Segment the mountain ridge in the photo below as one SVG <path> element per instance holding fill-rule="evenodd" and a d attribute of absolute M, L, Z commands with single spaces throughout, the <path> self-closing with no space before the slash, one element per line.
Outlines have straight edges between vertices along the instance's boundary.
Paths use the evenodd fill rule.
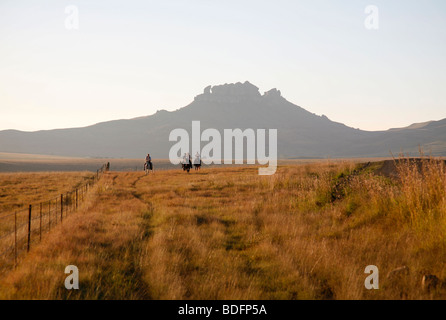
<path fill-rule="evenodd" d="M 174 111 L 160 110 L 151 115 L 127 119 L 121 119 L 102 122 L 84 127 L 34 131 L 30 132 L 11 130 L 0 131 L 0 152 L 17 152 L 69 156 L 126 158 L 140 157 L 148 152 L 159 158 L 167 158 L 170 147 L 175 143 L 168 141 L 170 131 L 176 128 L 183 128 L 190 131 L 192 121 L 197 120 L 201 121 L 201 129 L 214 128 L 219 130 L 228 129 L 278 129 L 278 156 L 282 158 L 311 157 L 319 158 L 328 157 L 389 156 L 391 151 L 397 153 L 402 150 L 415 153 L 420 145 L 431 149 L 435 154 L 446 155 L 446 119 L 416 124 L 403 128 L 390 129 L 386 131 L 366 131 L 349 127 L 342 123 L 332 121 L 324 115 L 319 116 L 286 100 L 278 89 L 274 88 L 261 94 L 258 87 L 247 81 L 206 87 L 201 94 L 196 95 L 191 103 Z"/>

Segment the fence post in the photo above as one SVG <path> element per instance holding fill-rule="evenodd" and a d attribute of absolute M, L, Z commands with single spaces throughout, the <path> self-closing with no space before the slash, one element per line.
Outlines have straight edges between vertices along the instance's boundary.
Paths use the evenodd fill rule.
<path fill-rule="evenodd" d="M 57 219 L 58 221 L 57 216 L 58 209 L 57 205 L 58 199 L 56 196 L 55 203 L 55 225 L 57 225 Z"/>
<path fill-rule="evenodd" d="M 49 224 L 48 223 L 49 227 L 49 231 L 47 232 L 50 232 L 51 222 L 51 200 L 49 201 L 48 210 Z"/>
<path fill-rule="evenodd" d="M 27 248 L 28 253 L 30 249 L 31 233 L 31 219 L 32 209 L 32 205 L 29 205 L 29 209 L 28 224 L 28 235 Z"/>
<path fill-rule="evenodd" d="M 40 230 L 40 239 L 39 239 L 41 243 L 42 237 L 42 203 L 40 203 L 40 228 L 39 226 Z"/>
<path fill-rule="evenodd" d="M 75 192 L 76 202 L 76 211 L 78 208 L 78 190 L 77 188 Z"/>
<path fill-rule="evenodd" d="M 17 249 L 18 251 L 17 246 L 17 213 L 16 211 L 14 215 L 15 217 L 15 223 L 14 230 L 15 236 L 14 240 L 15 254 L 15 268 L 17 265 Z"/>
<path fill-rule="evenodd" d="M 63 194 L 61 194 L 61 223 L 63 220 Z"/>

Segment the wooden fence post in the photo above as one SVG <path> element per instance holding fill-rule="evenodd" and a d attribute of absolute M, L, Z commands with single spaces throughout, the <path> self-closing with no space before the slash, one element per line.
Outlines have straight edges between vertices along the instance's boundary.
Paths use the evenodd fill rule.
<path fill-rule="evenodd" d="M 56 196 L 55 203 L 55 225 L 57 225 L 57 219 L 58 221 L 57 216 L 58 209 L 57 205 L 58 199 Z"/>
<path fill-rule="evenodd" d="M 30 249 L 31 233 L 31 221 L 32 209 L 32 205 L 29 205 L 29 209 L 28 222 L 28 235 L 27 248 L 28 253 Z"/>
<path fill-rule="evenodd" d="M 61 223 L 63 220 L 63 206 L 64 208 L 63 203 L 63 194 L 61 194 Z"/>
<path fill-rule="evenodd" d="M 15 268 L 17 265 L 17 250 L 18 252 L 17 243 L 17 213 L 16 211 L 14 215 L 15 217 L 15 223 L 14 230 L 15 236 L 14 243 L 15 251 L 14 249 L 15 253 Z"/>
<path fill-rule="evenodd" d="M 41 242 L 42 238 L 42 203 L 40 203 L 40 228 L 39 226 L 40 230 L 40 237 L 39 241 Z"/>
<path fill-rule="evenodd" d="M 48 210 L 48 215 L 49 219 L 48 217 L 49 221 L 48 225 L 49 227 L 49 231 L 47 232 L 50 232 L 51 224 L 51 200 L 49 201 Z"/>

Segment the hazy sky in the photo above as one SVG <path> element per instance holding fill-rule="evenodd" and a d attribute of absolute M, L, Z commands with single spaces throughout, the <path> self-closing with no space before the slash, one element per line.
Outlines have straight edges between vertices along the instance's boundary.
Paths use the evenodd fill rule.
<path fill-rule="evenodd" d="M 0 129 L 33 130 L 85 126 L 101 121 L 150 115 L 160 109 L 174 110 L 187 105 L 207 86 L 248 80 L 259 87 L 261 92 L 277 87 L 288 100 L 312 112 L 356 128 L 374 130 L 405 126 L 412 123 L 446 118 L 446 1 L 393 0 L 389 1 L 333 0 L 282 1 L 210 0 L 146 1 L 41 0 L 37 1 L 0 0 Z M 364 23 L 368 15 L 364 10 L 369 4 L 379 8 L 379 30 L 368 30 Z M 65 13 L 66 7 L 71 5 L 78 9 L 79 25 L 78 30 L 66 28 L 67 19 L 72 17 L 72 11 Z"/>

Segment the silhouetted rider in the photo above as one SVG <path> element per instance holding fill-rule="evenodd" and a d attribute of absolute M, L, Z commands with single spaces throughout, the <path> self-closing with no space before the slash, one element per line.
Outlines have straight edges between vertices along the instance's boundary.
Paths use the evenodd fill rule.
<path fill-rule="evenodd" d="M 145 159 L 145 168 L 152 170 L 152 160 L 150 154 L 147 154 L 146 158 Z"/>

